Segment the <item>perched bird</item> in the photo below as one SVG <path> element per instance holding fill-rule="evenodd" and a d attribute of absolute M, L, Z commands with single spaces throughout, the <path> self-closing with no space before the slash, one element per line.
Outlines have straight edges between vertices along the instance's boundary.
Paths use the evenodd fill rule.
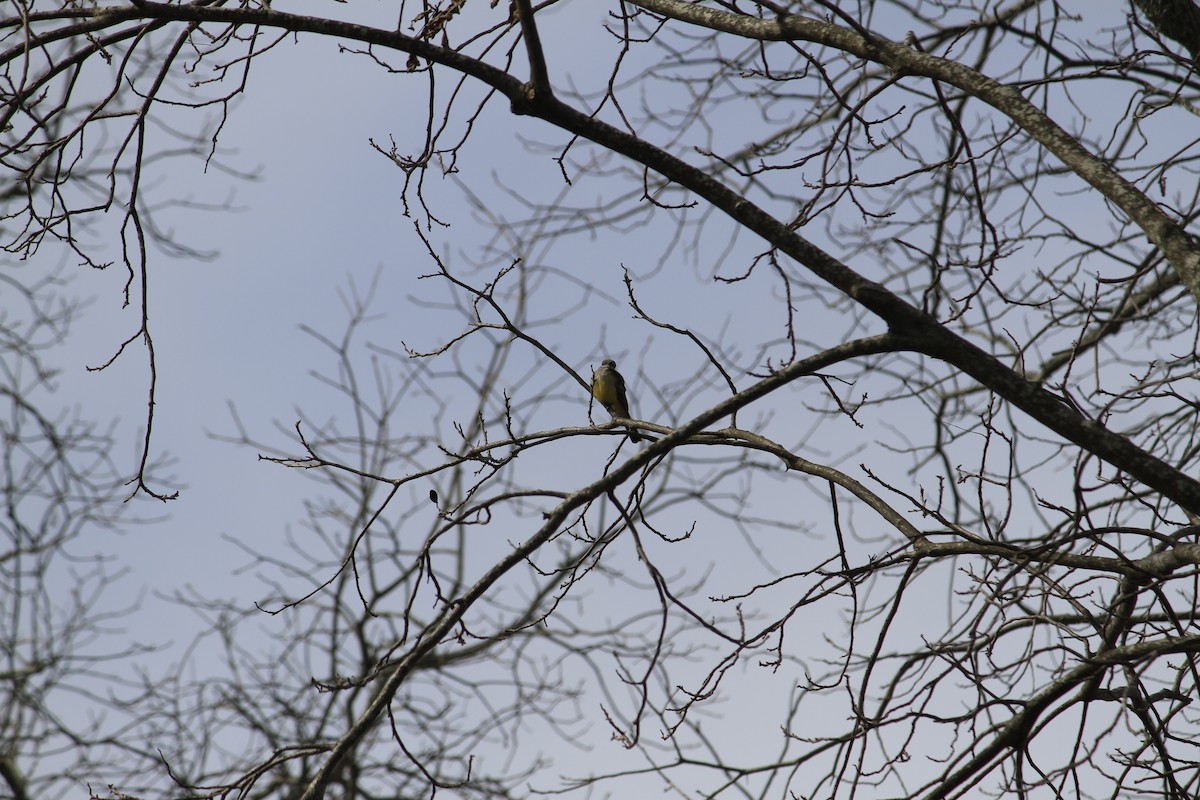
<path fill-rule="evenodd" d="M 600 368 L 594 374 L 591 391 L 595 399 L 615 418 L 629 419 L 630 415 L 626 392 L 626 387 L 624 379 L 616 369 L 616 362 L 611 359 L 606 359 L 602 363 Z M 629 432 L 629 438 L 637 444 L 642 438 L 630 427 Z"/>

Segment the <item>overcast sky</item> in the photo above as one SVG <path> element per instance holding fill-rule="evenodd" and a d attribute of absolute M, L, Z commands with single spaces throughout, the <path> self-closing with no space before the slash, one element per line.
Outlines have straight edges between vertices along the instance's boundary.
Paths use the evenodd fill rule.
<path fill-rule="evenodd" d="M 158 519 L 120 531 L 98 531 L 80 547 L 110 554 L 133 572 L 107 596 L 115 607 L 143 598 L 126 629 L 140 641 L 175 643 L 160 658 L 178 658 L 200 621 L 165 597 L 190 584 L 205 596 L 235 598 L 250 607 L 267 589 L 230 538 L 251 541 L 258 550 L 285 546 L 285 532 L 303 518 L 302 502 L 315 488 L 303 474 L 258 460 L 256 451 L 212 439 L 231 432 L 230 403 L 253 435 L 283 449 L 296 449 L 274 423 L 290 427 L 301 409 L 318 420 L 346 413 L 337 394 L 313 379 L 310 372 L 336 373 L 330 354 L 300 330 L 302 325 L 339 338 L 347 317 L 338 295 L 380 279 L 372 320 L 355 350 L 364 365 L 380 350 L 435 349 L 463 329 L 462 315 L 436 305 L 449 297 L 444 283 L 416 278 L 436 269 L 403 213 L 401 171 L 369 145 L 394 137 L 402 154 L 418 150 L 426 111 L 423 77 L 386 72 L 362 56 L 340 53 L 332 40 L 303 35 L 255 61 L 246 95 L 236 99 L 219 138 L 217 162 L 256 177 L 244 180 L 197 159 L 175 159 L 149 169 L 148 196 L 216 207 L 167 209 L 156 218 L 183 243 L 214 254 L 203 260 L 152 253 L 150 271 L 151 324 L 159 361 L 154 453 L 174 459 L 155 488 L 181 493 L 173 502 L 138 501 L 137 512 Z M 759 301 L 772 290 L 763 283 L 717 285 L 712 275 L 741 273 L 763 245 L 744 236 L 732 241 L 724 219 L 709 220 L 696 240 L 677 244 L 671 224 L 584 233 L 532 251 L 497 246 L 489 222 L 472 211 L 460 181 L 483 198 L 497 218 L 527 217 L 499 186 L 547 204 L 564 190 L 559 166 L 531 142 L 563 143 L 566 138 L 539 121 L 512 117 L 505 102 L 492 101 L 480 121 L 453 180 L 431 171 L 426 187 L 433 211 L 453 224 L 430 235 L 449 265 L 487 281 L 489 271 L 471 272 L 471 261 L 484 263 L 492 273 L 519 255 L 563 273 L 539 290 L 533 317 L 567 315 L 538 332 L 563 360 L 584 374 L 604 356 L 617 357 L 629 381 L 636 416 L 673 425 L 724 397 L 718 386 L 664 409 L 653 386 L 677 387 L 693 382 L 703 360 L 692 345 L 635 320 L 625 300 L 622 266 L 632 272 L 646 310 L 678 325 L 702 328 L 754 370 L 763 366 L 759 343 L 782 339 L 784 319 Z M 54 357 L 62 372 L 60 398 L 98 420 L 119 418 L 117 463 L 135 468 L 149 376 L 143 350 L 133 349 L 101 374 L 84 370 L 107 360 L 138 323 L 136 305 L 120 307 L 125 274 L 119 265 L 102 272 L 73 268 L 72 292 L 91 301 L 68 346 Z M 818 432 L 803 412 L 805 399 L 799 387 L 743 420 L 786 444 L 803 443 L 802 454 L 851 470 L 862 459 L 905 474 L 907 459 L 891 460 L 882 442 L 902 444 L 910 421 L 864 411 L 866 433 L 839 419 Z M 618 42 L 597 32 L 607 4 L 570 3 L 546 16 L 542 29 L 555 82 L 591 92 L 602 86 Z M 832 555 L 822 486 L 764 480 L 756 512 L 812 520 L 810 535 L 762 533 L 764 550 L 788 560 L 824 559 Z M 673 550 L 701 562 L 715 560 L 715 574 L 739 568 L 745 556 L 734 533 L 711 520 L 708 543 Z M 607 442 L 528 467 L 559 479 L 598 475 L 613 441 Z M 828 347 L 851 333 L 854 324 L 814 314 L 801 318 L 800 338 Z M 526 371 L 541 358 L 530 350 L 514 363 L 516 391 L 569 390 L 552 368 L 526 382 Z M 530 428 L 586 424 L 588 398 L 580 391 L 577 402 L 560 402 Z M 699 147 L 733 146 L 744 136 L 743 120 L 717 118 Z M 408 421 L 454 442 L 452 419 L 434 417 L 430 407 L 415 403 Z M 579 204 L 629 189 L 588 180 L 570 191 Z M 860 553 L 887 548 L 886 531 L 872 521 L 861 532 Z M 174 125 L 212 125 L 212 114 L 164 110 Z M 724 710 L 729 725 L 758 713 L 753 703 Z M 924 610 L 918 604 L 900 624 L 919 631 Z M 376 7 L 351 5 L 345 15 L 370 21 Z M 599 724 L 592 745 L 616 748 Z M 776 689 L 785 695 L 797 677 L 780 676 Z M 595 284 L 595 292 L 582 293 L 568 276 Z M 115 226 L 100 225 L 95 236 L 104 242 Z M 741 556 L 721 561 L 724 545 Z M 869 257 L 855 263 L 872 277 Z M 46 249 L 46 264 L 64 258 Z M 945 602 L 946 585 L 930 601 Z M 841 253 L 817 231 L 811 235 Z M 517 541 L 522 529 L 502 532 Z"/>

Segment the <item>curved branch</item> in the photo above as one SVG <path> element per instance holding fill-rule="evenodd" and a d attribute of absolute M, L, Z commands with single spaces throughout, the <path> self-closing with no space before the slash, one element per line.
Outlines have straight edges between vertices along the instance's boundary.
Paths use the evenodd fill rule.
<path fill-rule="evenodd" d="M 416 642 L 395 664 L 394 670 L 366 708 L 329 752 L 329 756 L 298 800 L 322 800 L 328 782 L 336 775 L 342 761 L 374 726 L 376 721 L 387 709 L 393 697 L 410 675 L 457 626 L 467 611 L 504 576 L 554 537 L 577 509 L 610 492 L 666 453 L 685 442 L 711 424 L 798 378 L 852 358 L 886 351 L 894 341 L 889 334 L 848 343 L 795 363 L 711 408 L 668 435 L 648 446 L 600 479 L 570 495 L 545 516 L 545 522 L 526 540 L 514 548 L 484 573 L 467 591 L 444 606 L 438 617 L 425 628 Z"/>
<path fill-rule="evenodd" d="M 1161 34 L 1183 45 L 1195 59 L 1200 57 L 1200 10 L 1192 0 L 1134 0 L 1136 5 Z"/>
<path fill-rule="evenodd" d="M 953 85 L 997 109 L 1129 216 L 1161 250 L 1193 295 L 1200 301 L 1200 242 L 1133 185 L 1091 152 L 1011 86 L 999 82 L 963 64 L 916 50 L 876 35 L 868 37 L 856 31 L 798 15 L 767 19 L 729 13 L 676 0 L 629 0 L 633 4 L 653 13 L 742 37 L 770 41 L 806 41 L 829 46 L 888 67 L 896 72 L 920 75 Z"/>
<path fill-rule="evenodd" d="M 570 106 L 555 97 L 542 95 L 502 70 L 445 47 L 440 47 L 390 30 L 263 9 L 238 9 L 148 2 L 139 7 L 97 9 L 94 16 L 112 23 L 143 17 L 194 22 L 216 21 L 234 24 L 254 24 L 348 38 L 413 54 L 479 79 L 509 98 L 514 114 L 534 116 L 626 156 L 693 191 L 886 322 L 896 344 L 955 366 L 1053 431 L 1165 495 L 1182 508 L 1200 515 L 1200 482 L 1083 415 L 1062 400 L 876 282 L 867 279 L 710 174 L 633 135 Z M 966 67 L 877 38 L 869 41 L 857 33 L 796 15 L 771 22 L 719 12 L 671 0 L 637 0 L 643 8 L 682 15 L 682 19 L 757 33 L 758 38 L 789 38 L 824 43 L 893 67 L 958 85 L 1005 112 L 1135 219 L 1175 266 L 1185 283 L 1200 294 L 1200 252 L 1193 247 L 1192 238 L 1131 185 L 1095 158 L 1010 87 L 998 83 Z"/>

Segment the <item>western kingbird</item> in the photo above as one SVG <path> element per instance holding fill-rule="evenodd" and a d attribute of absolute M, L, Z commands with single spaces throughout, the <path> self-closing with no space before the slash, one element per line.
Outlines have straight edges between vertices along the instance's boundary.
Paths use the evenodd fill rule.
<path fill-rule="evenodd" d="M 593 397 L 615 418 L 631 419 L 627 400 L 625 380 L 617 370 L 615 361 L 611 359 L 605 359 L 602 363 L 600 368 L 594 374 L 591 390 Z M 636 443 L 642 439 L 630 426 L 629 431 L 629 438 Z"/>

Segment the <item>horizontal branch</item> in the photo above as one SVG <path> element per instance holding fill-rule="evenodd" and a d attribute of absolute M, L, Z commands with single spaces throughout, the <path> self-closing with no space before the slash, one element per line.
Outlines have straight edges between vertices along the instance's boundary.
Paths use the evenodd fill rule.
<path fill-rule="evenodd" d="M 1052 565 L 1065 568 L 1104 572 L 1120 575 L 1139 582 L 1165 578 L 1182 567 L 1200 565 L 1200 544 L 1178 542 L 1168 549 L 1137 559 L 1076 554 L 1045 547 L 1029 549 L 1000 542 L 932 542 L 927 535 L 914 542 L 914 555 L 923 558 L 955 557 L 973 555 L 999 557 L 1012 562 Z"/>

